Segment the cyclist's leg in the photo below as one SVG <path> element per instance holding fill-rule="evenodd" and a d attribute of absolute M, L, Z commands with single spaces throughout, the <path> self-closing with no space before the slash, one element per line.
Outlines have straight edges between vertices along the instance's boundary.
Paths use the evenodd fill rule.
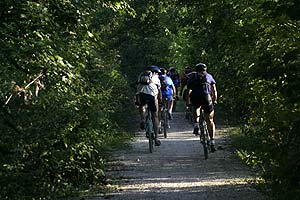
<path fill-rule="evenodd" d="M 146 106 L 145 108 L 146 103 L 144 94 L 140 94 L 140 103 L 139 107 L 140 121 L 140 127 L 142 130 L 145 129 L 145 116 Z"/>
<path fill-rule="evenodd" d="M 214 110 L 212 111 L 211 112 L 206 114 L 206 120 L 209 134 L 210 138 L 210 146 L 211 152 L 215 152 L 216 151 L 215 146 L 215 131 L 214 114 Z"/>
<path fill-rule="evenodd" d="M 191 93 L 190 98 L 190 102 L 193 107 L 193 111 L 194 123 L 199 123 L 200 112 L 201 104 L 201 97 L 200 95 Z"/>
<path fill-rule="evenodd" d="M 194 123 L 199 124 L 200 115 L 200 111 L 201 107 L 199 104 L 192 104 L 194 109 L 193 110 Z"/>
<path fill-rule="evenodd" d="M 158 137 L 159 127 L 159 123 L 158 114 L 157 110 L 156 112 L 151 111 L 152 118 L 154 130 L 155 136 L 156 139 Z"/>
<path fill-rule="evenodd" d="M 152 100 L 148 102 L 148 105 L 151 112 L 153 124 L 155 137 L 155 145 L 158 146 L 160 145 L 160 141 L 156 138 L 158 138 L 159 127 L 158 110 L 158 101 L 157 97 L 154 97 L 150 99 Z"/>
<path fill-rule="evenodd" d="M 208 127 L 209 135 L 210 135 L 210 139 L 213 140 L 214 138 L 215 132 L 214 115 L 214 106 L 212 102 L 211 96 L 209 94 L 202 99 L 205 113 L 205 119 L 207 123 Z"/>
<path fill-rule="evenodd" d="M 194 127 L 193 134 L 198 135 L 199 133 L 199 126 L 200 110 L 201 106 L 199 96 L 194 94 L 190 96 L 191 104 L 193 107 L 192 111 L 193 111 Z"/>
<path fill-rule="evenodd" d="M 178 89 L 179 85 L 177 83 L 175 86 L 176 96 L 174 96 L 174 99 L 172 95 L 172 104 L 171 111 L 174 111 L 174 113 L 177 109 L 177 102 L 179 99 L 178 93 Z"/>
<path fill-rule="evenodd" d="M 205 119 L 207 123 L 209 135 L 210 136 L 211 148 L 212 151 L 215 151 L 215 146 L 214 148 L 215 142 L 215 131 L 214 114 L 214 107 L 210 97 L 205 99 L 206 102 L 204 106 L 205 116 L 206 116 Z"/>
<path fill-rule="evenodd" d="M 210 137 L 211 140 L 214 140 L 215 134 L 215 130 L 214 115 L 214 111 L 213 109 L 210 113 L 206 113 L 206 121 L 208 126 L 208 130 Z"/>
<path fill-rule="evenodd" d="M 197 104 L 193 104 L 192 102 L 192 107 L 193 107 L 192 109 L 193 113 L 194 125 L 193 134 L 198 135 L 199 133 L 199 121 L 200 111 L 201 107 Z"/>
<path fill-rule="evenodd" d="M 173 119 L 172 115 L 172 111 L 174 103 L 173 96 L 171 95 L 169 96 L 167 96 L 167 104 L 169 119 L 172 120 Z"/>
<path fill-rule="evenodd" d="M 163 105 L 162 104 L 157 106 L 159 107 L 157 114 L 158 114 L 159 127 L 158 125 L 159 132 L 158 130 L 159 134 L 163 133 L 162 132 L 162 127 L 161 129 L 162 125 L 163 115 L 162 116 L 163 109 Z"/>

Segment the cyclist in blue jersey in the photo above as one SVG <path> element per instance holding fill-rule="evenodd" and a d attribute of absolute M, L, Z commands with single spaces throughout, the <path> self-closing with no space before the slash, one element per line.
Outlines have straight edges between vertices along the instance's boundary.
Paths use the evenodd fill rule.
<path fill-rule="evenodd" d="M 168 75 L 167 77 L 167 70 L 164 68 L 162 68 L 160 69 L 161 73 L 159 77 L 160 78 L 161 86 L 162 98 L 167 98 L 168 102 L 168 115 L 170 120 L 174 119 L 173 118 L 172 113 L 174 97 L 176 96 L 176 89 L 174 84 L 172 80 Z"/>
<path fill-rule="evenodd" d="M 207 122 L 210 139 L 211 151 L 214 152 L 215 150 L 215 143 L 214 138 L 215 134 L 214 111 L 214 105 L 217 101 L 217 95 L 216 82 L 211 74 L 207 73 L 207 66 L 202 63 L 198 63 L 195 67 L 195 71 L 189 74 L 187 82 L 188 92 L 191 103 L 194 107 L 194 129 L 193 133 L 198 136 L 199 132 L 199 124 L 200 108 L 203 107 L 205 114 L 206 122 Z"/>

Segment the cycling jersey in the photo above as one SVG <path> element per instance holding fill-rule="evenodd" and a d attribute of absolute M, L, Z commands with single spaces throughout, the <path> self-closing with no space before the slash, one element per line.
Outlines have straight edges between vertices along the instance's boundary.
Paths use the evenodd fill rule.
<path fill-rule="evenodd" d="M 162 96 L 165 97 L 171 96 L 172 97 L 174 93 L 173 88 L 174 84 L 171 78 L 165 75 L 161 75 L 160 79 L 162 79 L 160 80 L 164 79 L 164 83 L 161 83 L 161 86 Z"/>
<path fill-rule="evenodd" d="M 198 87 L 190 88 L 188 89 L 192 89 L 192 93 L 198 93 L 211 94 L 211 86 L 212 84 L 216 84 L 216 82 L 212 76 L 212 75 L 206 72 L 203 74 L 201 74 L 205 76 L 205 80 L 206 79 L 204 84 L 200 84 Z M 188 73 L 188 78 L 187 82 L 191 81 L 191 82 L 196 80 L 192 80 L 196 78 L 194 77 L 197 76 L 197 72 L 193 72 L 189 74 Z"/>

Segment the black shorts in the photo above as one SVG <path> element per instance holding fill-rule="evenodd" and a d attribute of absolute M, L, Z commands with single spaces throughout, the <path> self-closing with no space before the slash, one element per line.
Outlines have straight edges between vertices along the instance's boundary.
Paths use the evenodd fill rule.
<path fill-rule="evenodd" d="M 155 97 L 151 95 L 143 93 L 140 93 L 139 95 L 140 101 L 140 105 L 143 106 L 147 104 L 149 108 L 150 111 L 153 112 L 157 112 L 157 109 L 155 101 Z"/>
<path fill-rule="evenodd" d="M 193 106 L 198 107 L 203 107 L 205 113 L 209 113 L 213 111 L 214 109 L 214 107 L 211 96 L 210 94 L 196 93 L 191 92 L 190 97 L 191 102 Z"/>

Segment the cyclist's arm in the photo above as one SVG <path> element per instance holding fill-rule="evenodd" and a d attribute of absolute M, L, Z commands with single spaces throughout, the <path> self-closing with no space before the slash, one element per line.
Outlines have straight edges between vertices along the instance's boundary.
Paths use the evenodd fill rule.
<path fill-rule="evenodd" d="M 179 95 L 182 96 L 184 87 L 186 86 L 185 80 L 183 78 L 180 85 L 180 91 Z"/>
<path fill-rule="evenodd" d="M 216 103 L 217 101 L 217 93 L 216 84 L 211 84 L 212 98 L 213 102 Z"/>
<path fill-rule="evenodd" d="M 186 106 L 190 106 L 191 104 L 190 97 L 190 93 L 193 91 L 189 88 L 187 88 L 186 97 Z"/>

